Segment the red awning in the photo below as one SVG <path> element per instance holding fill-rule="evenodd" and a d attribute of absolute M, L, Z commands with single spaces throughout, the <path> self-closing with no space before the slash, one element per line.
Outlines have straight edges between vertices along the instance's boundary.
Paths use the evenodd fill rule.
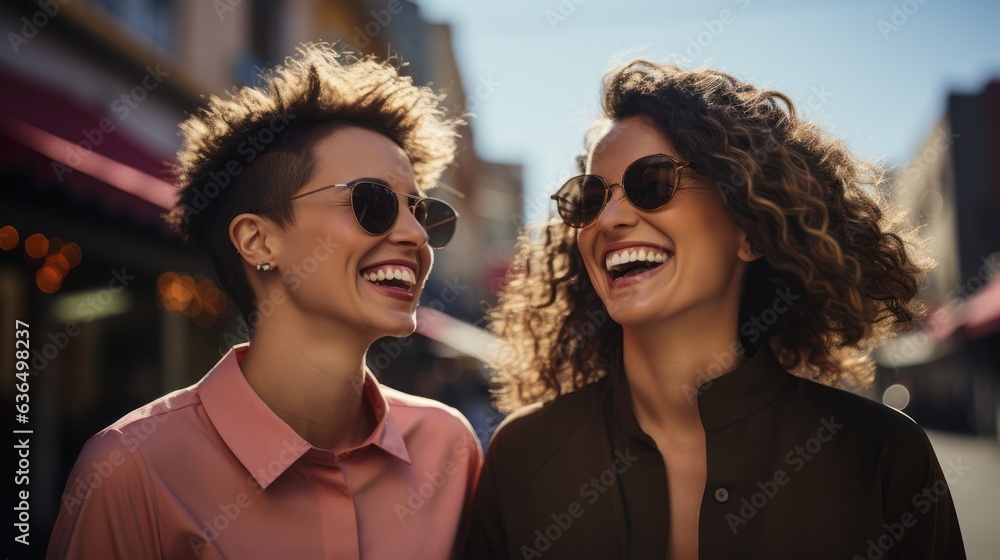
<path fill-rule="evenodd" d="M 66 156 L 72 153 L 74 145 L 68 141 L 30 125 L 14 119 L 4 119 L 0 125 L 5 135 L 51 160 L 68 168 L 85 174 L 113 187 L 165 209 L 172 208 L 174 197 L 172 187 L 169 183 L 93 151 L 85 157 L 72 159 Z"/>
<path fill-rule="evenodd" d="M 31 79 L 8 68 L 0 67 L 0 78 L 5 84 L 0 90 L 0 169 L 23 169 L 32 179 L 32 187 L 39 196 L 68 197 L 80 203 L 94 203 L 109 215 L 123 215 L 137 223 L 166 230 L 161 215 L 174 204 L 173 189 L 167 181 L 167 160 L 173 158 L 149 149 L 120 126 L 120 118 L 106 108 L 86 106 L 68 93 Z M 6 188 L 19 188 L 15 184 Z"/>

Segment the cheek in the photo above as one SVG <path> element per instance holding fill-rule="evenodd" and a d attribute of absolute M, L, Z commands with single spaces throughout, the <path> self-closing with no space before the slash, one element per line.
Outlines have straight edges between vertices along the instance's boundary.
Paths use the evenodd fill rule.
<path fill-rule="evenodd" d="M 427 263 L 427 270 L 425 274 L 425 279 L 430 275 L 433 268 L 434 262 L 434 250 L 427 245 L 425 245 L 421 251 L 423 260 Z"/>
<path fill-rule="evenodd" d="M 710 250 L 727 255 L 738 247 L 738 232 L 726 213 L 721 201 L 711 200 L 698 200 L 696 204 L 692 204 L 690 208 L 673 216 L 675 225 L 673 229 L 679 233 L 683 232 L 690 242 L 697 244 L 701 250 Z"/>
<path fill-rule="evenodd" d="M 738 240 L 735 232 L 716 226 L 717 229 L 702 230 L 703 234 L 693 237 L 687 245 L 684 257 L 694 257 L 694 261 L 700 263 L 696 268 L 697 274 L 709 276 L 713 278 L 724 278 L 732 273 L 732 268 L 738 258 Z"/>
<path fill-rule="evenodd" d="M 378 238 L 365 234 L 355 223 L 341 224 L 329 222 L 322 225 L 304 230 L 298 238 L 298 245 L 295 249 L 299 258 L 310 263 L 315 262 L 322 275 L 341 275 L 345 273 L 356 273 L 362 258 L 378 244 Z"/>
<path fill-rule="evenodd" d="M 595 227 L 589 227 L 580 231 L 577 238 L 577 247 L 580 253 L 584 266 L 593 286 L 599 297 L 603 300 L 605 299 L 602 292 L 603 284 L 601 280 L 605 266 L 603 262 L 596 262 L 596 258 L 593 256 L 596 240 Z"/>

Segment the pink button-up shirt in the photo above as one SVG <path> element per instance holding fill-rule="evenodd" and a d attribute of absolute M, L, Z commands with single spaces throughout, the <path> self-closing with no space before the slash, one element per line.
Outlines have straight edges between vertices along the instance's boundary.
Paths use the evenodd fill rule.
<path fill-rule="evenodd" d="M 48 558 L 116 558 L 345 559 L 452 558 L 456 541 L 464 537 L 468 509 L 482 460 L 481 448 L 469 423 L 459 412 L 433 400 L 412 396 L 380 385 L 368 370 L 362 394 L 375 412 L 377 426 L 363 444 L 339 454 L 311 446 L 267 407 L 246 381 L 239 366 L 249 344 L 233 347 L 200 382 L 170 394 L 134 411 L 89 440 L 84 447 L 68 481 L 48 551 Z"/>

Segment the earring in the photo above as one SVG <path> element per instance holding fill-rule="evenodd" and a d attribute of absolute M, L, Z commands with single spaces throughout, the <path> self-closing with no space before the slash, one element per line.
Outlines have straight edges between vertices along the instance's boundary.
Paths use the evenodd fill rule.
<path fill-rule="evenodd" d="M 257 270 L 262 271 L 267 271 L 271 270 L 271 264 L 268 262 L 260 261 L 256 266 Z"/>

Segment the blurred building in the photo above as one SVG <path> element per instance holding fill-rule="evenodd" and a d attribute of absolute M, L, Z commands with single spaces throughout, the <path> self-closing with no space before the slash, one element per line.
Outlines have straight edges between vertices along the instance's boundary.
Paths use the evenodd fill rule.
<path fill-rule="evenodd" d="M 910 396 L 905 411 L 925 427 L 993 435 L 998 433 L 998 403 L 1000 399 L 1000 204 L 1000 82 L 990 82 L 979 94 L 950 94 L 945 114 L 894 183 L 893 201 L 908 209 L 911 223 L 922 228 L 922 233 L 939 265 L 929 273 L 922 297 L 934 311 L 920 330 L 898 337 L 879 349 L 876 354 L 880 369 L 879 382 L 883 389 L 895 385 L 891 391 Z"/>
<path fill-rule="evenodd" d="M 304 40 L 338 41 L 381 56 L 397 52 L 416 81 L 447 91 L 449 106 L 461 113 L 483 103 L 492 90 L 458 71 L 448 26 L 424 22 L 416 5 L 409 1 L 233 0 L 84 0 L 42 3 L 16 0 L 0 5 L 0 20 L 10 43 L 0 56 L 0 246 L 0 332 L 12 341 L 15 318 L 30 323 L 32 341 L 31 426 L 39 436 L 32 449 L 32 539 L 44 539 L 52 524 L 70 467 L 85 439 L 125 413 L 162 394 L 197 381 L 233 342 L 243 339 L 236 308 L 219 289 L 207 255 L 183 246 L 159 217 L 173 203 L 167 168 L 180 144 L 176 126 L 210 94 L 222 94 L 234 84 L 255 84 L 259 69 L 279 62 Z M 455 242 L 437 254 L 433 279 L 424 292 L 421 333 L 403 341 L 386 339 L 374 345 L 368 363 L 389 384 L 459 406 L 483 431 L 491 417 L 482 370 L 480 334 L 467 324 L 478 322 L 511 258 L 522 190 L 520 165 L 482 161 L 476 154 L 471 128 L 464 127 L 457 164 L 447 173 L 437 194 L 455 204 L 462 216 Z M 4 350 L 1 371 L 13 379 L 14 359 Z M 0 387 L 5 402 L 13 402 L 13 383 Z"/>

